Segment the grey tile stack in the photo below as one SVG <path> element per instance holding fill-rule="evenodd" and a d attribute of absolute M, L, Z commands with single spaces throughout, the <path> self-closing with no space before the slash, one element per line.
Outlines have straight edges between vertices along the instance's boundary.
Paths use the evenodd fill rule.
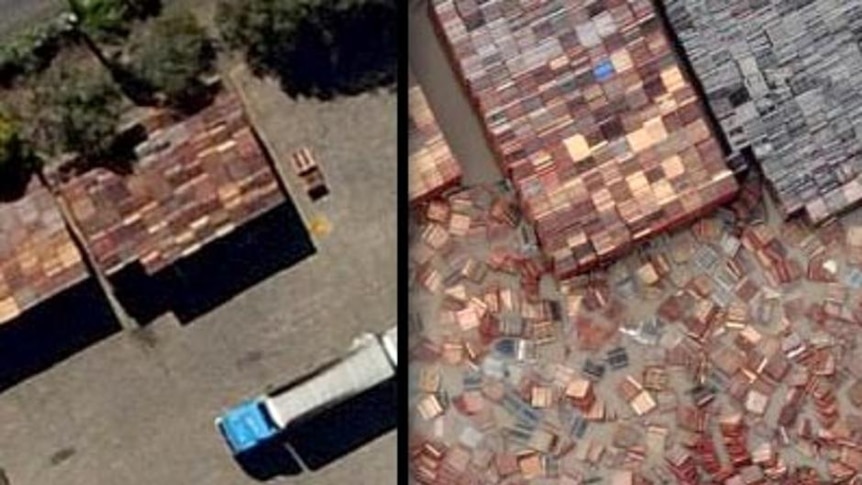
<path fill-rule="evenodd" d="M 629 361 L 627 353 L 625 347 L 616 347 L 607 352 L 607 361 L 613 370 L 619 370 L 628 367 Z"/>
<path fill-rule="evenodd" d="M 587 359 L 582 366 L 582 370 L 585 375 L 592 380 L 597 381 L 601 380 L 604 375 L 606 371 L 605 366 L 595 362 L 589 359 Z"/>
<path fill-rule="evenodd" d="M 706 93 L 708 100 L 735 152 L 750 148 L 769 182 L 786 217 L 802 211 L 813 222 L 820 222 L 862 200 L 862 162 L 860 141 L 862 126 L 862 56 L 859 43 L 862 38 L 862 0 L 664 0 L 667 15 Z"/>

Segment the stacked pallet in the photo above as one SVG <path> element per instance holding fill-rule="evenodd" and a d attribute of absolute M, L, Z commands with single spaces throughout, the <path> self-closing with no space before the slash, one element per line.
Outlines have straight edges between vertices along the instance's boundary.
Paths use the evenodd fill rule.
<path fill-rule="evenodd" d="M 67 203 L 98 265 L 109 275 L 136 260 L 151 274 L 196 251 L 208 242 L 227 234 L 237 227 L 284 202 L 285 196 L 279 187 L 266 155 L 244 113 L 243 107 L 237 96 L 226 94 L 217 98 L 212 105 L 185 121 L 150 132 L 147 143 L 136 148 L 140 156 L 131 175 L 124 175 L 103 169 L 94 169 L 64 184 L 59 193 Z"/>
<path fill-rule="evenodd" d="M 643 0 L 609 2 L 517 1 L 434 0 L 431 4 L 432 15 L 469 96 L 483 121 L 485 132 L 503 170 L 514 183 L 528 218 L 534 223 L 542 249 L 553 262 L 556 275 L 563 277 L 580 273 L 623 252 L 635 243 L 686 221 L 735 196 L 737 186 L 690 82 L 685 78 L 651 2 Z"/>
<path fill-rule="evenodd" d="M 408 190 L 410 203 L 415 204 L 423 202 L 460 182 L 462 173 L 458 163 L 445 140 L 420 86 L 414 84 L 409 91 L 409 145 Z"/>
<path fill-rule="evenodd" d="M 0 292 L 0 323 L 5 323 L 13 319 L 25 310 L 89 277 L 82 258 L 67 230 L 60 212 L 49 192 L 33 179 L 24 196 L 17 201 L 0 203 Z"/>
<path fill-rule="evenodd" d="M 786 217 L 802 211 L 811 222 L 818 223 L 862 201 L 862 164 L 859 119 L 862 112 L 862 52 L 858 47 L 862 30 L 862 2 L 837 0 L 793 2 L 704 2 L 700 0 L 669 0 L 665 2 L 670 21 L 706 91 L 706 96 L 734 151 L 752 150 Z"/>

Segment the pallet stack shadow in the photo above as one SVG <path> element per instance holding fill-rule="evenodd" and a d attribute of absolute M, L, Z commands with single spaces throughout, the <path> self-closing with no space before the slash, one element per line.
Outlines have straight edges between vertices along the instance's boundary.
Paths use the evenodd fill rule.
<path fill-rule="evenodd" d="M 417 84 L 410 87 L 409 92 L 409 159 L 408 182 L 409 200 L 411 204 L 418 204 L 427 201 L 449 188 L 459 184 L 462 176 L 462 170 L 447 144 L 421 87 Z"/>
<path fill-rule="evenodd" d="M 668 18 L 705 89 L 707 98 L 734 150 L 750 149 L 761 167 L 786 218 L 802 211 L 812 223 L 818 223 L 858 203 L 862 198 L 859 122 L 862 111 L 862 54 L 859 47 L 862 29 L 862 2 L 831 0 L 812 2 L 712 2 L 708 8 L 700 0 L 669 0 L 665 2 Z"/>
<path fill-rule="evenodd" d="M 480 2 L 473 0 L 433 0 L 430 5 L 432 19 L 467 93 L 482 120 L 486 136 L 504 173 L 513 181 L 527 217 L 534 223 L 541 246 L 560 278 L 581 273 L 628 250 L 633 244 L 683 223 L 734 197 L 738 189 L 690 82 L 685 79 L 650 1 L 643 0 L 623 1 L 590 4 L 558 0 L 539 2 Z"/>

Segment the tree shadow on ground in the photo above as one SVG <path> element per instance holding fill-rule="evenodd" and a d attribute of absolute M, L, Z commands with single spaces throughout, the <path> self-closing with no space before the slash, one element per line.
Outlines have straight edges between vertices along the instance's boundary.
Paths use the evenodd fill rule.
<path fill-rule="evenodd" d="M 31 170 L 25 169 L 20 170 L 16 169 L 10 169 L 0 168 L 0 203 L 14 202 L 25 196 L 31 180 L 34 174 Z"/>
<path fill-rule="evenodd" d="M 116 63 L 110 69 L 112 78 L 123 94 L 137 106 L 148 107 L 154 107 L 172 110 L 178 116 L 184 118 L 189 117 L 203 110 L 211 104 L 221 88 L 220 84 L 212 85 L 200 79 L 189 81 L 189 85 L 183 94 L 170 99 L 162 98 L 158 89 L 127 67 Z M 215 50 L 211 55 L 215 58 Z"/>
<path fill-rule="evenodd" d="M 291 97 L 311 97 L 328 100 L 340 95 L 355 95 L 376 89 L 390 87 L 396 83 L 398 67 L 398 40 L 397 27 L 399 20 L 396 7 L 375 3 L 350 6 L 346 9 L 329 11 L 315 19 L 310 16 L 302 19 L 298 25 L 294 44 L 275 49 L 272 58 L 264 61 L 265 71 L 277 77 L 283 90 Z"/>
<path fill-rule="evenodd" d="M 160 16 L 164 8 L 163 2 L 160 0 L 138 0 L 131 2 L 127 2 L 127 7 L 130 9 L 129 14 L 138 19 L 139 20 L 145 20 Z"/>
<path fill-rule="evenodd" d="M 120 327 L 94 278 L 90 278 L 25 312 L 15 320 L 0 326 L 0 392 L 50 367 L 120 330 Z"/>
<path fill-rule="evenodd" d="M 136 264 L 129 266 L 110 278 L 119 300 L 129 314 L 141 324 L 146 324 L 168 311 L 173 312 L 182 323 L 187 323 L 214 309 L 250 287 L 314 254 L 315 249 L 308 233 L 292 201 L 288 198 L 285 203 L 237 229 L 232 233 L 208 244 L 197 252 L 179 261 L 154 275 L 146 275 L 141 266 Z"/>
<path fill-rule="evenodd" d="M 303 469 L 288 451 L 285 444 L 289 443 L 310 470 L 318 470 L 396 428 L 398 403 L 397 388 L 397 379 L 390 379 L 363 393 L 296 425 L 274 440 L 237 458 L 237 462 L 246 474 L 259 481 L 267 481 L 279 476 L 300 475 Z"/>

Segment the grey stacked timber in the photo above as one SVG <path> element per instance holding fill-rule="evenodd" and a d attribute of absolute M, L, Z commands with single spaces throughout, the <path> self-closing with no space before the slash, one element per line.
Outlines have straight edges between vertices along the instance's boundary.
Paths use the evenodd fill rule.
<path fill-rule="evenodd" d="M 862 73 L 862 0 L 664 0 L 668 18 L 706 92 L 707 98 L 735 153 L 750 147 L 777 199 L 786 217 L 802 211 L 812 222 L 819 223 L 862 200 Z"/>
<path fill-rule="evenodd" d="M 606 371 L 605 366 L 599 363 L 594 362 L 588 358 L 584 363 L 582 369 L 583 373 L 590 379 L 594 381 L 599 381 L 604 375 Z"/>

